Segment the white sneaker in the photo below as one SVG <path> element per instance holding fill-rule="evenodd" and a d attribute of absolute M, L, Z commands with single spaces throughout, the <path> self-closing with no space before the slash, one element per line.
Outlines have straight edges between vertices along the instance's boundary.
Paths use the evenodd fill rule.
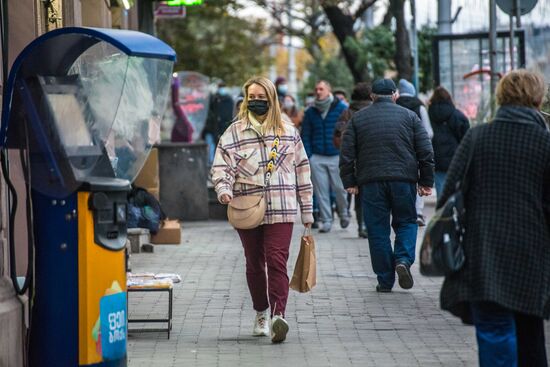
<path fill-rule="evenodd" d="M 271 325 L 271 339 L 273 343 L 278 343 L 282 342 L 286 339 L 286 335 L 289 329 L 288 323 L 279 315 L 275 315 L 272 320 Z"/>
<path fill-rule="evenodd" d="M 257 312 L 255 319 L 253 331 L 253 336 L 268 336 L 270 332 L 269 326 L 270 320 L 269 310 L 266 310 L 262 312 Z"/>

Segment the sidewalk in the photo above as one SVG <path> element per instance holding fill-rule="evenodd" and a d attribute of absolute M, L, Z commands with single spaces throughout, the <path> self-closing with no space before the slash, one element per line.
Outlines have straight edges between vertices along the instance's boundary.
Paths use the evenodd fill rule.
<path fill-rule="evenodd" d="M 417 263 L 412 268 L 416 286 L 410 291 L 401 290 L 397 285 L 392 294 L 380 294 L 375 291 L 376 279 L 371 268 L 367 241 L 356 237 L 357 230 L 354 223 L 346 230 L 341 230 L 336 224 L 330 234 L 318 234 L 314 230 L 318 260 L 318 276 L 316 288 L 309 294 L 299 294 L 291 290 L 286 314 L 290 329 L 286 343 L 273 345 L 268 337 L 256 338 L 251 336 L 252 324 L 254 315 L 244 276 L 244 258 L 237 234 L 226 222 L 195 222 L 184 224 L 182 236 L 184 242 L 178 246 L 155 246 L 155 254 L 137 254 L 132 256 L 132 271 L 175 272 L 182 276 L 183 282 L 174 286 L 174 319 L 171 340 L 166 340 L 166 333 L 131 334 L 128 340 L 129 367 L 202 366 L 286 366 L 292 367 L 352 366 L 477 366 L 477 355 L 474 328 L 463 326 L 458 319 L 439 309 L 439 290 L 442 279 L 420 277 Z M 161 295 L 149 294 L 141 298 L 132 296 L 130 300 L 130 315 L 162 315 L 166 308 L 166 299 Z M 302 226 L 296 225 L 289 264 L 290 276 L 297 254 Z M 433 212 L 433 198 L 426 204 L 425 213 L 430 217 Z"/>

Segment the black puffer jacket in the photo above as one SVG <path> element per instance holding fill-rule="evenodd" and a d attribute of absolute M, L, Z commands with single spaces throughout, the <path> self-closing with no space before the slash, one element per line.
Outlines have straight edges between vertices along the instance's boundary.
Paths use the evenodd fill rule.
<path fill-rule="evenodd" d="M 422 186 L 433 187 L 434 173 L 433 150 L 426 131 L 417 115 L 413 112 L 386 99 L 379 99 L 370 106 L 359 111 L 354 114 L 345 131 L 340 156 L 340 174 L 345 188 L 357 186 L 376 181 L 404 181 L 418 183 Z"/>
<path fill-rule="evenodd" d="M 469 127 L 469 122 L 467 118 L 462 112 L 455 108 L 453 104 L 449 102 L 438 102 L 430 105 L 428 111 L 434 134 L 432 139 L 432 143 L 434 152 L 435 166 L 435 170 L 445 172 L 448 170 L 450 163 L 459 144 Z"/>

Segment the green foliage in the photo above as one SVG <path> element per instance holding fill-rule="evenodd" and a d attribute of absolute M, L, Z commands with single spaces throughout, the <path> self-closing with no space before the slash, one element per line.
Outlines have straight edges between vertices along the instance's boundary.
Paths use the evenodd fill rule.
<path fill-rule="evenodd" d="M 176 51 L 178 58 L 174 71 L 187 70 L 196 71 L 211 77 L 220 78 L 230 85 L 241 85 L 251 76 L 264 73 L 269 64 L 269 59 L 262 44 L 261 37 L 265 29 L 263 22 L 249 19 L 245 20 L 231 15 L 228 11 L 237 9 L 236 3 L 231 1 L 211 0 L 200 6 L 187 7 L 187 16 L 183 19 L 167 20 L 163 19 L 158 21 L 157 26 L 158 37 L 172 46 Z"/>
<path fill-rule="evenodd" d="M 395 70 L 393 59 L 395 51 L 395 44 L 393 34 L 390 29 L 384 26 L 379 26 L 365 32 L 364 37 L 353 38 L 349 37 L 345 42 L 345 47 L 354 52 L 357 56 L 358 69 L 367 68 L 369 80 L 373 80 L 384 76 L 385 72 L 389 70 Z M 326 57 L 323 61 L 317 64 L 312 64 L 309 69 L 310 73 L 309 77 L 304 84 L 301 95 L 304 96 L 309 92 L 314 90 L 315 82 L 320 79 L 328 80 L 335 87 L 343 88 L 348 91 L 352 90 L 354 86 L 354 82 L 353 77 L 345 61 L 342 56 Z"/>
<path fill-rule="evenodd" d="M 332 85 L 333 89 L 340 88 L 350 92 L 354 85 L 353 77 L 344 59 L 339 56 L 332 56 L 324 59 L 319 63 L 310 64 L 309 71 L 310 73 L 303 86 L 300 95 L 302 99 L 309 93 L 314 91 L 316 82 L 319 80 L 326 80 Z"/>
<path fill-rule="evenodd" d="M 433 75 L 433 59 L 432 44 L 433 36 L 437 34 L 437 28 L 425 25 L 417 32 L 418 42 L 419 66 L 419 73 L 420 91 L 425 93 L 433 89 L 434 76 Z"/>
<path fill-rule="evenodd" d="M 395 66 L 393 60 L 395 53 L 395 39 L 393 33 L 388 27 L 381 25 L 365 32 L 364 43 L 364 50 L 365 60 L 368 60 L 368 68 L 369 74 L 372 80 L 383 77 L 386 71 L 395 70 Z"/>
<path fill-rule="evenodd" d="M 343 45 L 357 56 L 356 68 L 361 69 L 367 68 L 367 76 L 370 81 L 384 76 L 386 70 L 395 70 L 393 59 L 395 51 L 395 43 L 393 34 L 389 28 L 384 26 L 379 26 L 366 31 L 363 37 L 354 38 L 348 37 Z"/>

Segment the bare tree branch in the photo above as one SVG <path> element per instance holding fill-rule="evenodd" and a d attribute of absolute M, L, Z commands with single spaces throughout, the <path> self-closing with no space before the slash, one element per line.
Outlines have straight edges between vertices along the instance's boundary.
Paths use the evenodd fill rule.
<path fill-rule="evenodd" d="M 356 11 L 353 17 L 354 20 L 356 20 L 362 17 L 363 15 L 377 0 L 363 0 L 360 5 L 358 9 Z"/>

